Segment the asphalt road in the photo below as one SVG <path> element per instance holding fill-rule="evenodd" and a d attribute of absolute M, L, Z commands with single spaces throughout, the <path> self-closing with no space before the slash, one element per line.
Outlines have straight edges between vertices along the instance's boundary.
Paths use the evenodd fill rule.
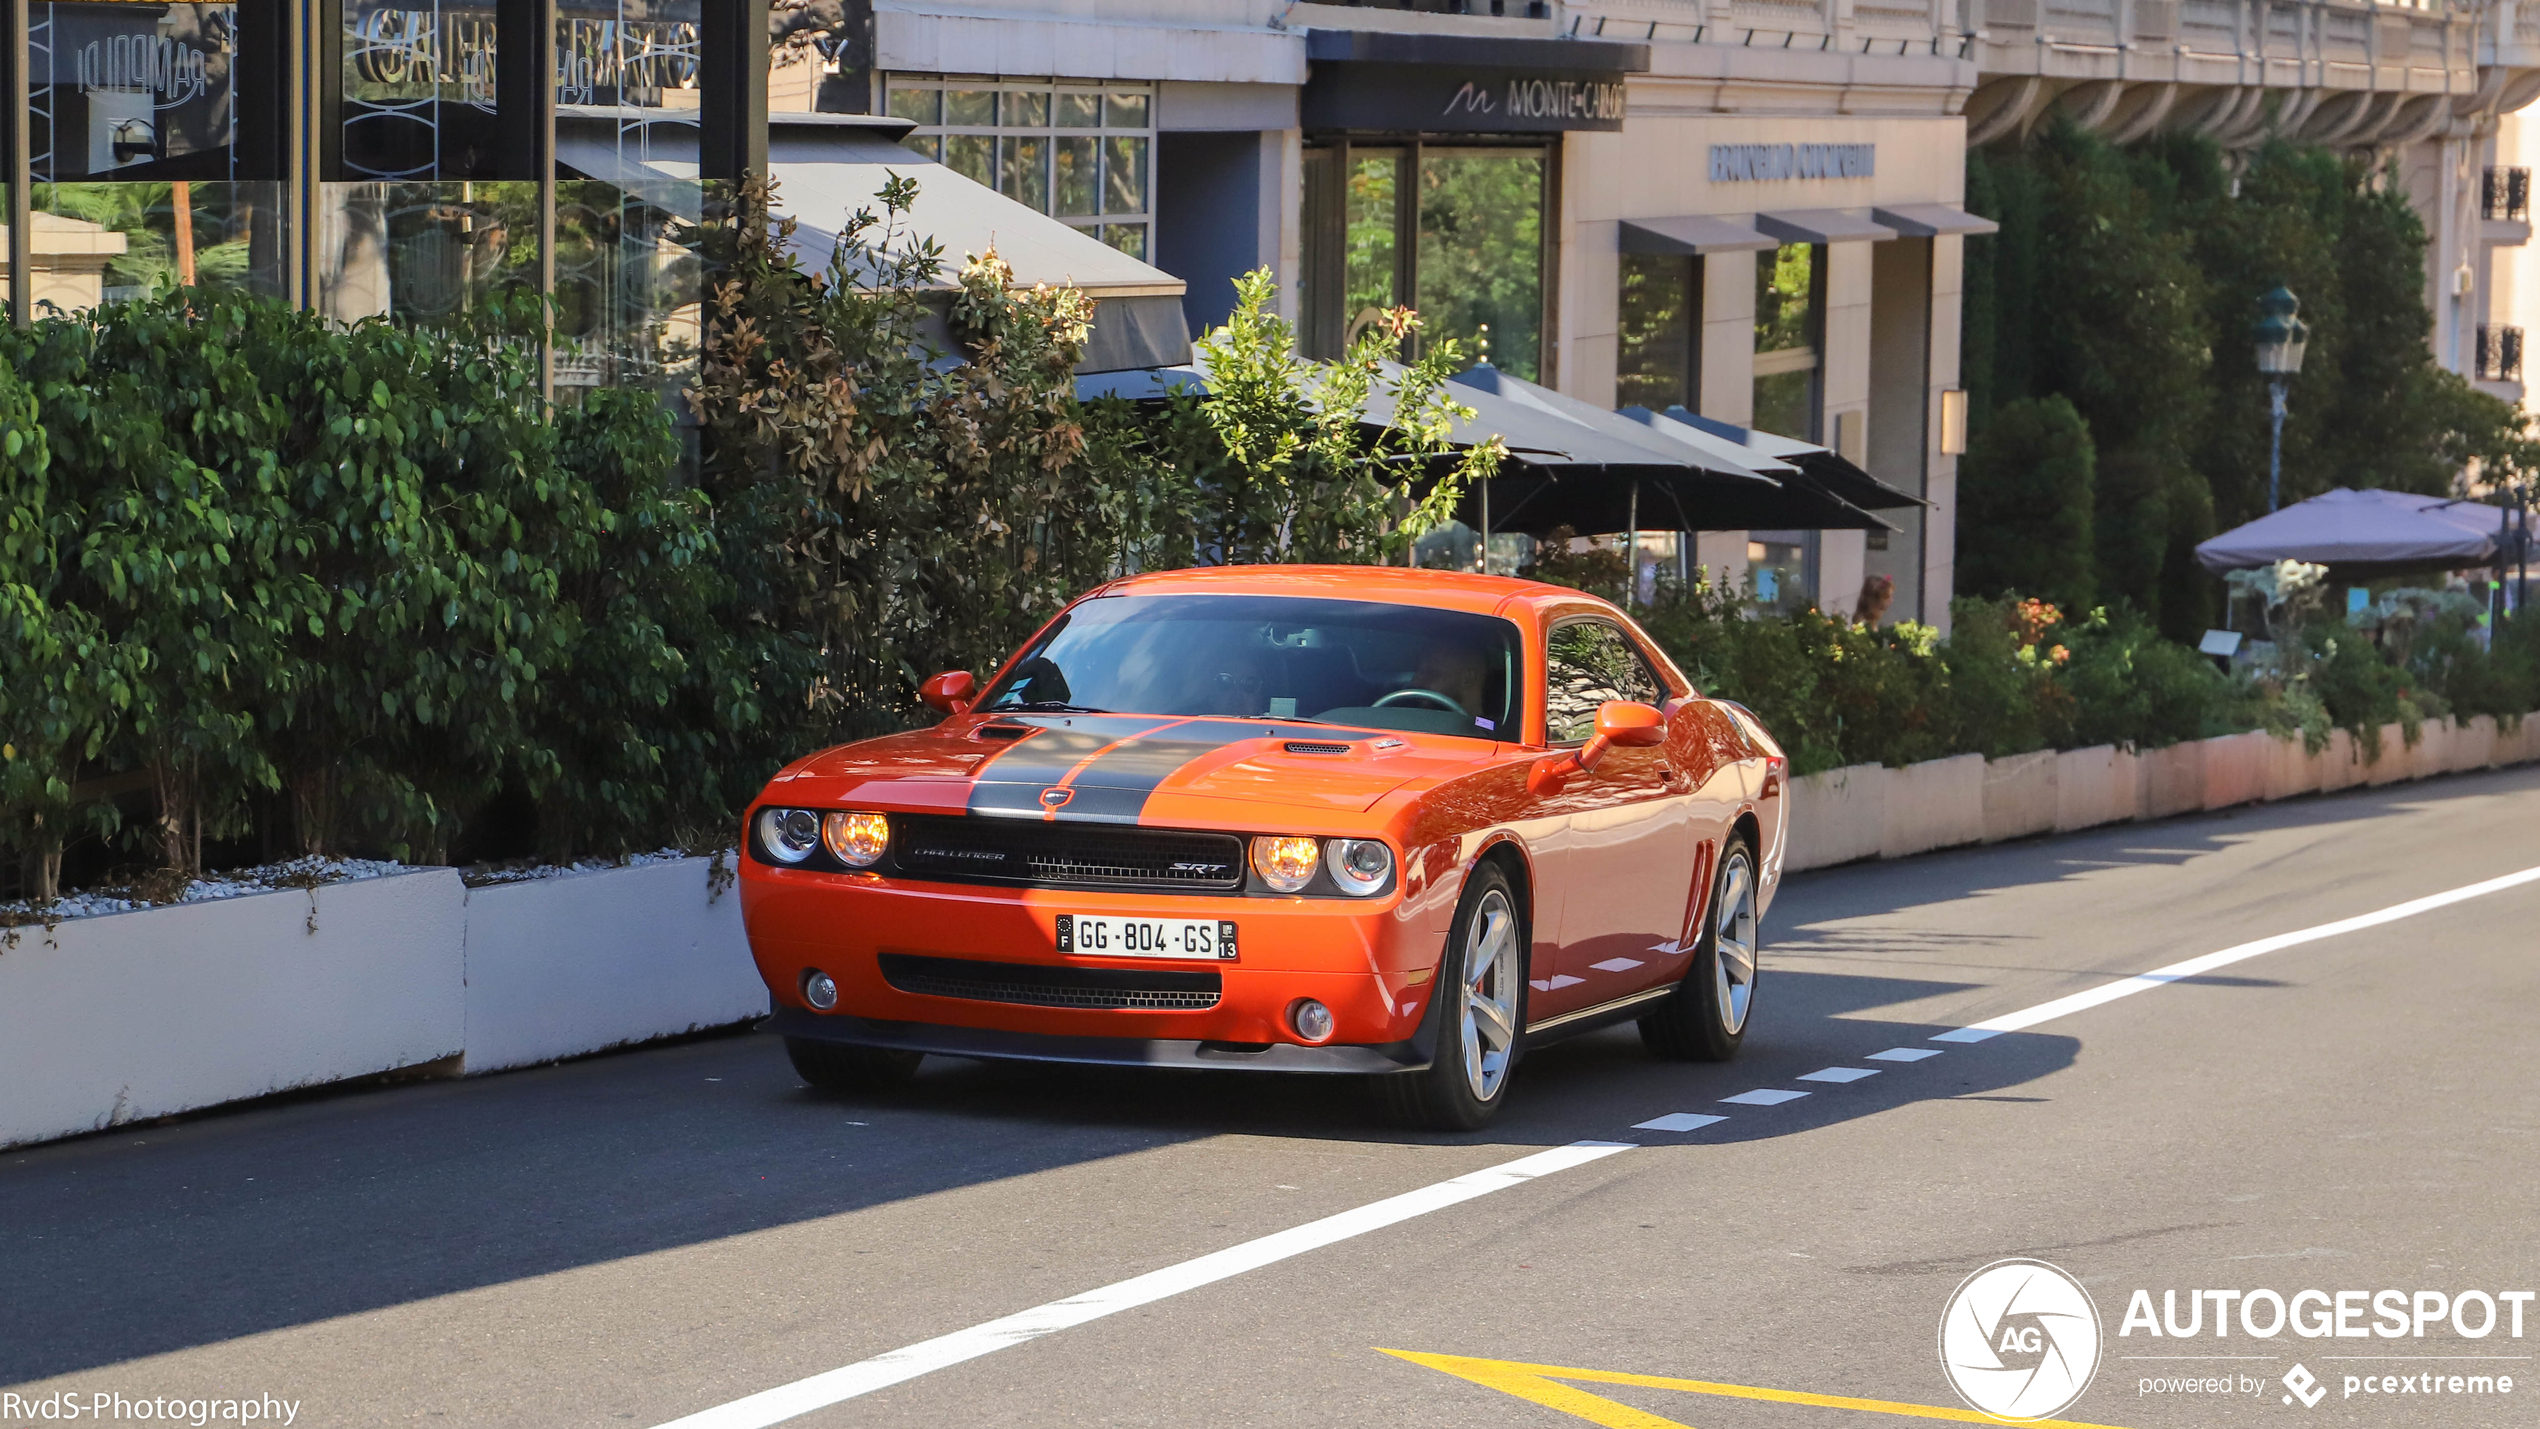
<path fill-rule="evenodd" d="M 2067 1419 L 2123 1425 L 2540 1425 L 2540 1303 L 2528 1307 L 2524 1336 L 2293 1339 L 2118 1337 L 2133 1289 L 2511 1290 L 2540 1288 L 2540 882 L 2289 948 L 1971 1045 L 1931 1036 L 2172 962 L 2540 865 L 2540 773 L 2522 770 L 1794 877 L 1767 919 L 1767 966 L 1745 1057 L 1726 1067 L 1654 1063 L 1627 1028 L 1549 1049 L 1524 1064 L 1509 1115 L 1481 1136 L 1404 1135 L 1381 1124 L 1353 1086 L 1319 1080 L 1004 1068 L 939 1060 L 904 1094 L 852 1105 L 813 1097 L 764 1037 L 720 1038 L 472 1081 L 358 1090 L 0 1155 L 0 1384 L 17 1394 L 296 1400 L 297 1424 L 650 1425 L 1581 1139 L 1634 1147 L 814 1411 L 800 1425 L 1696 1425 L 1716 1429 L 1875 1425 L 1885 1414 L 1661 1387 L 1459 1376 L 1386 1349 L 1958 1408 L 1935 1351 L 1941 1311 L 1963 1276 L 2005 1256 L 2043 1257 L 2082 1279 L 2104 1319 L 2104 1362 Z M 2514 1392 L 2479 1396 L 2344 1394 L 2345 1375 L 2431 1369 L 2512 1375 Z M 2145 1392 L 2147 1378 L 2247 1374 L 2231 1394 Z M 2315 1407 L 2285 1403 L 2276 1380 L 2300 1359 L 2330 1387 Z M 1634 1129 L 1673 1111 L 1727 1116 L 1690 1133 Z M 1721 1103 L 1759 1087 L 1810 1092 L 1775 1107 Z M 1802 1079 L 1829 1066 L 1877 1070 L 1847 1085 Z M 1897 1046 L 1942 1050 L 1913 1064 L 1869 1059 Z M 2190 1352 L 2254 1357 L 2201 1363 L 2139 1357 Z"/>

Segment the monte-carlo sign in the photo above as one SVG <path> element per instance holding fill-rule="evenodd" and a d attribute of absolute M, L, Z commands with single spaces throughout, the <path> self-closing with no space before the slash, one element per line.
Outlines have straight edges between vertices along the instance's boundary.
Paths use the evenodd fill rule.
<path fill-rule="evenodd" d="M 1873 177 L 1875 172 L 1875 144 L 1770 143 L 1766 144 L 1714 144 L 1709 149 L 1709 177 L 1712 182 L 1722 182 L 1837 179 Z"/>

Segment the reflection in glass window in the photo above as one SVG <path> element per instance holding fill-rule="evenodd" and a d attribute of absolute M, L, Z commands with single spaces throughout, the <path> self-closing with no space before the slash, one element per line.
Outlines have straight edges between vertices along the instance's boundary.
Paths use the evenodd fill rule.
<path fill-rule="evenodd" d="M 1517 694 L 1524 663 L 1516 626 L 1495 616 L 1382 603 L 1316 598 L 1204 595 L 1134 595 L 1088 599 L 1063 616 L 983 699 L 981 710 L 1062 712 L 1072 708 L 1106 712 L 1293 720 L 1511 741 L 1518 738 Z"/>
<path fill-rule="evenodd" d="M 961 174 L 1135 256 L 1147 255 L 1152 210 L 1152 92 L 1144 86 L 1083 86 L 894 75 L 886 77 L 888 111 L 921 126 L 901 142 Z"/>
<path fill-rule="evenodd" d="M 1554 631 L 1547 647 L 1546 724 L 1548 741 L 1556 743 L 1580 742 L 1594 735 L 1598 707 L 1612 700 L 1657 705 L 1663 697 L 1663 689 L 1650 667 L 1622 630 L 1608 622 L 1591 619 L 1562 626 Z"/>
<path fill-rule="evenodd" d="M 1424 318 L 1423 342 L 1453 338 L 1468 359 L 1486 361 L 1529 381 L 1539 376 L 1543 310 L 1542 255 L 1543 150 L 1530 148 L 1430 148 L 1422 150 L 1418 202 L 1417 305 Z"/>
<path fill-rule="evenodd" d="M 1813 605 L 1814 574 L 1812 569 L 1814 544 L 1811 533 L 1799 531 L 1753 531 L 1748 535 L 1748 597 L 1756 609 L 1764 614 L 1795 614 Z"/>
<path fill-rule="evenodd" d="M 282 190 L 277 183 L 236 181 L 233 73 L 239 44 L 236 7 L 228 4 L 37 3 L 29 6 L 29 138 L 31 173 L 30 275 L 33 301 L 71 311 L 141 295 L 170 282 L 278 293 L 280 285 Z"/>
<path fill-rule="evenodd" d="M 1399 216 L 1398 211 L 1398 176 L 1404 157 L 1400 151 L 1352 151 L 1345 198 L 1345 340 L 1354 340 L 1377 315 L 1399 304 L 1397 285 Z"/>
<path fill-rule="evenodd" d="M 1701 260 L 1691 255 L 1624 254 L 1619 258 L 1617 406 L 1640 405 L 1659 412 L 1675 404 L 1698 408 L 1697 369 Z"/>
<path fill-rule="evenodd" d="M 1757 253 L 1754 427 L 1779 434 L 1813 441 L 1818 435 L 1819 350 L 1822 319 L 1822 249 L 1805 243 L 1789 244 Z"/>

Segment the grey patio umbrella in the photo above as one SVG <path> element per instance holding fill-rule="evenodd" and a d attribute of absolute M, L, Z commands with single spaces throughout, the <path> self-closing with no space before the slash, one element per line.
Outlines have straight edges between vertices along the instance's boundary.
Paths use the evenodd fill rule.
<path fill-rule="evenodd" d="M 2355 490 L 2340 487 L 2266 515 L 2203 542 L 2195 549 L 2200 564 L 2213 573 L 2267 566 L 2288 558 L 2328 566 L 2330 581 L 2351 584 L 2386 576 L 2429 573 L 2494 565 L 2502 535 L 2504 510 L 2481 503 L 2375 489 Z"/>

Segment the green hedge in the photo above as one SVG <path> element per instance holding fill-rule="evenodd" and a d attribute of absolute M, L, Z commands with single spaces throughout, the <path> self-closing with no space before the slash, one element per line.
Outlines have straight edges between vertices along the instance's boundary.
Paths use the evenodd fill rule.
<path fill-rule="evenodd" d="M 2494 715 L 2510 722 L 2540 707 L 2540 619 L 2509 620 L 2482 649 L 2475 612 L 2426 594 L 2404 635 L 2386 621 L 2369 630 L 2315 617 L 2291 633 L 2313 657 L 2289 680 L 2275 664 L 2229 673 L 2121 607 L 2070 620 L 2049 603 L 2012 597 L 1953 601 L 1951 636 L 1915 624 L 1869 629 L 1812 610 L 1778 620 L 1746 618 L 1732 595 L 1701 589 L 1663 592 L 1639 618 L 1702 690 L 1750 705 L 1783 743 L 1801 774 L 1858 763 L 1899 765 L 1973 751 L 1991 757 L 2113 743 L 2149 747 L 2260 728 L 2317 745 L 2343 726 L 2376 751 L 2381 727 L 2397 722 L 2412 742 L 2424 717 Z"/>

